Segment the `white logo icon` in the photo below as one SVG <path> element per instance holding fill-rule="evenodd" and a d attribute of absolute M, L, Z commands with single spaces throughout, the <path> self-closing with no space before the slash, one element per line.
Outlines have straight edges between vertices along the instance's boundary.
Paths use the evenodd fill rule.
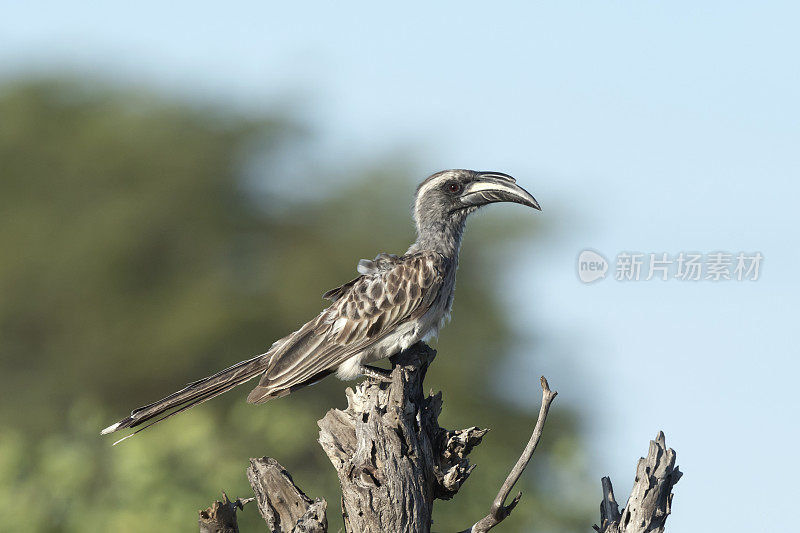
<path fill-rule="evenodd" d="M 600 254 L 591 250 L 583 250 L 578 257 L 578 278 L 584 283 L 591 283 L 604 278 L 608 269 L 608 261 Z"/>

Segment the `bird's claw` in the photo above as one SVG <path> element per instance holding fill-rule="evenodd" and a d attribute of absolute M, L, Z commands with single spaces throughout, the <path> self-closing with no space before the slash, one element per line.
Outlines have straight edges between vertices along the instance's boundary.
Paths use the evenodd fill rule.
<path fill-rule="evenodd" d="M 392 382 L 391 371 L 368 365 L 362 365 L 359 369 L 360 374 L 369 378 L 375 380 L 379 382 Z"/>

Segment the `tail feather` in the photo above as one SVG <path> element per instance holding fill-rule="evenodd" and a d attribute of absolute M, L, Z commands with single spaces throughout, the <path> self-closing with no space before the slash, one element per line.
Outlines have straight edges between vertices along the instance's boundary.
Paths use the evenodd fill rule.
<path fill-rule="evenodd" d="M 172 416 L 213 398 L 239 385 L 256 377 L 265 370 L 269 362 L 271 354 L 263 354 L 254 358 L 240 362 L 210 376 L 191 383 L 182 389 L 154 403 L 133 410 L 130 416 L 102 430 L 100 434 L 108 434 L 122 429 L 133 428 L 151 420 L 156 419 L 128 436 L 113 444 L 116 444 Z"/>

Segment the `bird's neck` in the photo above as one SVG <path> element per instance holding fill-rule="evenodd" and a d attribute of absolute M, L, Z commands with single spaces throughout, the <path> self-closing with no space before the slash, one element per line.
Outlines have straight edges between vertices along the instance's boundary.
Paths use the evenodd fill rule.
<path fill-rule="evenodd" d="M 406 253 L 415 253 L 425 251 L 434 251 L 440 253 L 449 259 L 457 261 L 461 243 L 464 227 L 464 219 L 457 220 L 438 221 L 430 222 L 424 221 L 417 223 L 417 238 Z"/>

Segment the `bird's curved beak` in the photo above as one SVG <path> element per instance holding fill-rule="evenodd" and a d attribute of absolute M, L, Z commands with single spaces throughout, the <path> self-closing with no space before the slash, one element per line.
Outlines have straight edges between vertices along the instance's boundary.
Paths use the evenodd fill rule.
<path fill-rule="evenodd" d="M 517 203 L 541 210 L 540 205 L 533 196 L 524 189 L 516 184 L 515 179 L 505 174 L 497 172 L 479 172 L 475 174 L 477 179 L 466 186 L 460 197 L 460 202 L 466 206 L 480 206 L 496 202 L 512 202 Z"/>

